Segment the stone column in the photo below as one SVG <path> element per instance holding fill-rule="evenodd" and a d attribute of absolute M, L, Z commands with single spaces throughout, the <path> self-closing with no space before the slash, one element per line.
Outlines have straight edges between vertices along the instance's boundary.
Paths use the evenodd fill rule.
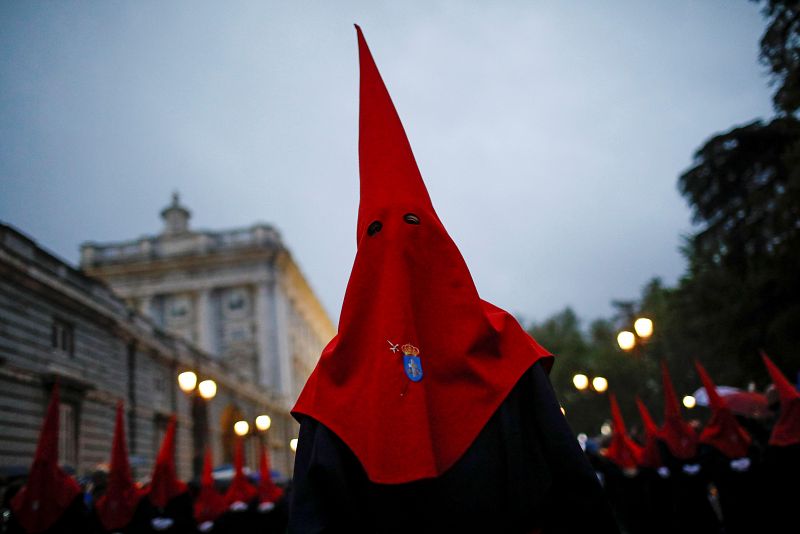
<path fill-rule="evenodd" d="M 197 342 L 200 347 L 206 352 L 213 355 L 217 355 L 217 348 L 215 345 L 215 336 L 213 316 L 213 311 L 211 307 L 211 291 L 208 289 L 201 289 L 196 295 L 196 320 Z"/>
<path fill-rule="evenodd" d="M 258 358 L 258 384 L 271 389 L 278 385 L 273 381 L 276 377 L 274 359 L 275 350 L 272 341 L 274 337 L 273 325 L 274 319 L 273 291 L 275 285 L 270 281 L 262 281 L 255 287 L 255 318 Z"/>

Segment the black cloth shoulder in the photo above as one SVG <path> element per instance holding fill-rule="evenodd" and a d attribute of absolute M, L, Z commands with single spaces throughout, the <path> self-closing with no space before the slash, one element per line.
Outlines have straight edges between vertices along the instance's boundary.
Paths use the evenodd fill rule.
<path fill-rule="evenodd" d="M 376 484 L 369 480 L 357 458 L 337 436 L 322 424 L 308 417 L 302 419 L 290 503 L 289 533 L 349 532 L 391 533 L 396 532 L 537 532 L 554 533 L 588 531 L 615 534 L 618 530 L 605 496 L 595 474 L 562 414 L 546 372 L 538 362 L 524 374 L 466 452 L 453 467 L 439 477 L 395 485 Z"/>

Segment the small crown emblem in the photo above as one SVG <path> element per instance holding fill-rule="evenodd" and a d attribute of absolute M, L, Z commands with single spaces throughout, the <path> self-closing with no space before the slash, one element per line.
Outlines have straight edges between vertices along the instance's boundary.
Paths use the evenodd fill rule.
<path fill-rule="evenodd" d="M 406 355 L 415 356 L 419 355 L 419 351 L 420 352 L 418 348 L 410 344 L 404 344 L 401 348 L 402 352 Z"/>

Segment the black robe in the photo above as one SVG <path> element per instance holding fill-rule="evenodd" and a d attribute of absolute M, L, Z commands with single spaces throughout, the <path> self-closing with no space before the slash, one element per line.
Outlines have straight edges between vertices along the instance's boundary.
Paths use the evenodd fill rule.
<path fill-rule="evenodd" d="M 388 533 L 393 532 L 531 532 L 560 533 L 587 531 L 599 533 L 618 532 L 612 513 L 595 474 L 563 416 L 546 373 L 540 364 L 534 364 L 521 378 L 462 457 L 440 477 L 394 485 L 377 484 L 370 481 L 355 455 L 332 431 L 312 418 L 302 417 L 290 504 L 289 533 L 350 532 Z"/>
<path fill-rule="evenodd" d="M 762 473 L 764 494 L 762 502 L 763 508 L 761 516 L 765 524 L 763 532 L 779 532 L 786 528 L 800 528 L 798 520 L 798 506 L 800 502 L 800 444 L 785 446 L 768 446 L 765 453 Z"/>
<path fill-rule="evenodd" d="M 124 532 L 137 533 L 189 534 L 197 532 L 193 514 L 193 500 L 190 492 L 186 491 L 170 500 L 163 510 L 153 505 L 147 496 L 142 497 L 138 505 L 131 524 Z M 168 527 L 161 530 L 157 529 L 154 520 L 161 521 L 161 526 L 170 523 Z"/>
<path fill-rule="evenodd" d="M 661 442 L 661 454 L 666 466 L 670 472 L 671 499 L 673 507 L 673 512 L 671 520 L 671 532 L 690 534 L 715 534 L 721 532 L 721 524 L 709 498 L 711 479 L 711 473 L 705 457 L 699 455 L 687 460 L 681 460 L 671 455 L 667 447 Z"/>
<path fill-rule="evenodd" d="M 85 534 L 92 532 L 92 522 L 88 512 L 84 503 L 84 496 L 81 492 L 73 500 L 61 516 L 53 525 L 41 534 Z M 12 513 L 9 515 L 5 524 L 0 523 L 0 527 L 5 529 L 1 531 L 11 534 L 27 534 L 27 530 L 20 525 Z"/>
<path fill-rule="evenodd" d="M 745 459 L 738 459 L 733 461 L 714 449 L 707 450 L 707 464 L 710 470 L 712 480 L 718 491 L 722 520 L 726 534 L 749 534 L 761 531 L 764 522 L 762 501 L 765 488 L 763 484 L 762 468 L 759 455 L 756 450 L 751 449 L 751 454 L 746 458 L 750 465 L 740 464 L 737 469 L 733 466 Z"/>

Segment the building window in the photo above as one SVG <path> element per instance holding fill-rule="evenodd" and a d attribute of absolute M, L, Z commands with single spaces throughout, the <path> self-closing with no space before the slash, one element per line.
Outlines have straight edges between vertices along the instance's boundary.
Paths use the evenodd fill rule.
<path fill-rule="evenodd" d="M 75 408 L 72 404 L 66 403 L 59 403 L 60 430 L 59 435 L 59 464 L 73 467 L 77 467 L 77 421 Z"/>
<path fill-rule="evenodd" d="M 51 345 L 54 351 L 62 353 L 71 356 L 74 354 L 74 326 L 60 319 L 54 319 L 52 324 L 51 333 Z"/>
<path fill-rule="evenodd" d="M 173 318 L 182 318 L 188 316 L 189 305 L 187 297 L 176 297 L 171 300 L 169 308 L 169 315 Z"/>

